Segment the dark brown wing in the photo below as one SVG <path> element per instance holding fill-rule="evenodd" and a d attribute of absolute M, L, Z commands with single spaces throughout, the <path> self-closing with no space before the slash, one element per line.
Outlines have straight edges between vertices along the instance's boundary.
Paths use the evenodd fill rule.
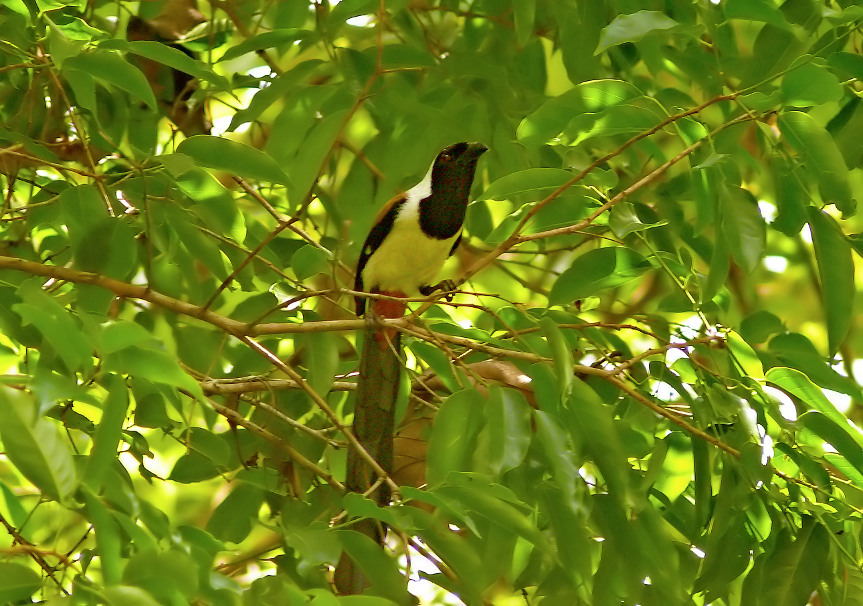
<path fill-rule="evenodd" d="M 363 272 L 370 258 L 379 247 L 390 232 L 401 207 L 406 201 L 406 194 L 399 194 L 386 203 L 378 215 L 372 228 L 364 242 L 360 254 L 356 269 L 354 291 L 365 292 L 365 285 L 363 279 Z M 365 309 L 365 298 L 355 296 L 356 312 L 358 316 L 363 316 Z"/>

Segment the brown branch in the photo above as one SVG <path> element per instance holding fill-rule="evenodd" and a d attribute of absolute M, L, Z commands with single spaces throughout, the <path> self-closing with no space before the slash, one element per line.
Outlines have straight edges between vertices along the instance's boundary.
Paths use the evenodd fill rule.
<path fill-rule="evenodd" d="M 69 268 L 43 264 L 14 257 L 0 256 L 0 269 L 9 269 L 70 282 L 98 286 L 112 292 L 119 297 L 143 300 L 182 315 L 193 317 L 213 325 L 233 335 L 245 335 L 247 324 L 204 309 L 200 306 L 173 298 L 153 290 L 146 286 L 136 285 L 124 282 L 98 274 Z"/>
<path fill-rule="evenodd" d="M 251 378 L 205 379 L 198 381 L 205 395 L 219 395 L 268 391 L 279 391 L 300 389 L 300 385 L 295 381 L 288 379 L 269 379 L 263 378 Z M 353 391 L 356 387 L 355 382 L 341 381 L 335 381 L 331 387 L 331 391 Z"/>
<path fill-rule="evenodd" d="M 69 595 L 69 593 L 55 576 L 55 567 L 50 565 L 44 558 L 40 549 L 21 535 L 15 527 L 0 513 L 0 522 L 6 529 L 9 534 L 20 547 L 25 552 L 33 559 L 46 574 L 60 589 L 65 595 Z M 65 562 L 67 559 L 65 556 L 51 552 Z"/>
<path fill-rule="evenodd" d="M 0 158 L 4 155 L 9 155 L 23 159 L 32 162 L 38 166 L 45 166 L 53 168 L 61 172 L 66 171 L 96 180 L 102 179 L 104 175 L 99 175 L 62 164 L 55 163 L 40 157 L 18 151 L 18 149 L 23 149 L 23 145 L 16 144 L 9 147 L 0 148 Z"/>

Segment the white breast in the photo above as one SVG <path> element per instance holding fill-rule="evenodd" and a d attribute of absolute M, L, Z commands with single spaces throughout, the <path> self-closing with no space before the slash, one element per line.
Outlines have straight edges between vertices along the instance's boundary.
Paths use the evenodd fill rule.
<path fill-rule="evenodd" d="M 458 235 L 445 240 L 430 238 L 421 231 L 418 218 L 420 193 L 415 186 L 408 194 L 407 199 L 402 206 L 390 233 L 369 260 L 363 272 L 363 280 L 367 290 L 377 290 L 385 292 L 401 292 L 409 296 L 417 296 L 419 287 L 426 285 L 431 285 L 445 262 Z"/>

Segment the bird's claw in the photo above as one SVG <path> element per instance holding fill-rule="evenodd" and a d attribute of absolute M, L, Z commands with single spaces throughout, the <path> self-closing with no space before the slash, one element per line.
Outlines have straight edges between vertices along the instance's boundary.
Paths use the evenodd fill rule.
<path fill-rule="evenodd" d="M 423 286 L 419 288 L 419 292 L 424 296 L 428 296 L 437 291 L 443 291 L 444 293 L 443 297 L 449 302 L 453 300 L 455 293 L 454 291 L 457 289 L 457 284 L 452 280 L 446 279 L 433 286 Z"/>

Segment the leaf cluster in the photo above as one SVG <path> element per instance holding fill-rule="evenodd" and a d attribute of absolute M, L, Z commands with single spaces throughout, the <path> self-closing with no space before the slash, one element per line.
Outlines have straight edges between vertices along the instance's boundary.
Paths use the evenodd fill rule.
<path fill-rule="evenodd" d="M 854 604 L 863 581 L 863 457 L 860 326 L 855 271 L 863 246 L 855 193 L 863 190 L 863 10 L 854 0 L 405 0 L 153 2 L 10 0 L 0 6 L 0 437 L 0 521 L 9 533 L 0 570 L 0 602 L 52 604 L 432 604 L 457 598 L 467 604 Z M 389 322 L 402 333 L 411 392 L 400 409 L 396 456 L 411 471 L 393 475 L 395 501 L 383 508 L 343 487 L 357 358 L 351 287 L 356 251 L 385 200 L 419 180 L 439 148 L 462 139 L 486 142 L 462 245 L 445 271 L 462 283 L 454 301 L 416 300 L 408 319 Z M 329 574 L 343 551 L 359 562 L 372 584 L 366 596 L 334 596 Z M 358 515 L 390 528 L 385 551 L 346 527 Z"/>

